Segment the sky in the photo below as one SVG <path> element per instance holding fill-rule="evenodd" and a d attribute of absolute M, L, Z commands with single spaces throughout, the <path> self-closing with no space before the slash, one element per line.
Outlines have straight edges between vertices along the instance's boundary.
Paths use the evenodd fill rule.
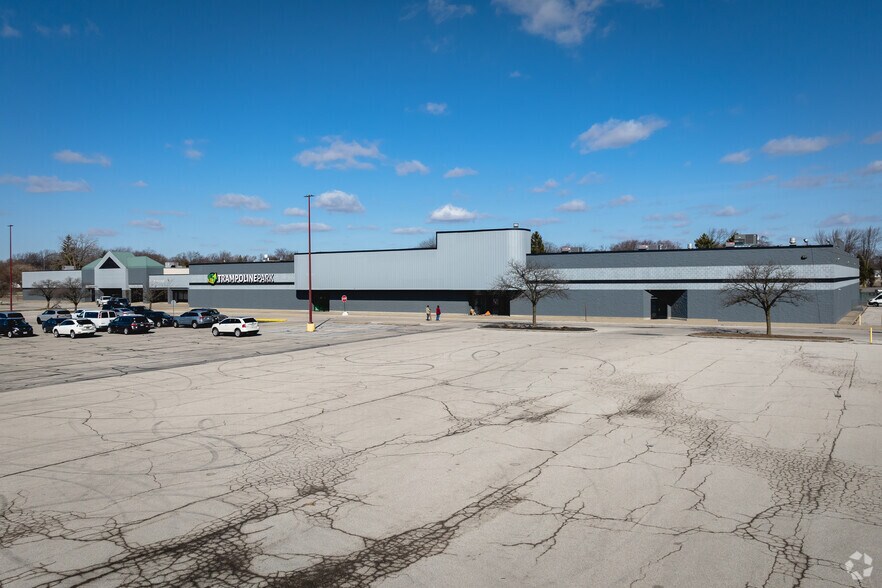
<path fill-rule="evenodd" d="M 15 251 L 54 249 L 65 234 L 89 234 L 105 248 L 130 247 L 164 253 L 230 251 L 257 256 L 281 248 L 306 252 L 306 194 L 311 194 L 314 251 L 411 247 L 440 231 L 509 227 L 515 223 L 541 232 L 546 241 L 597 248 L 626 239 L 669 239 L 684 246 L 707 229 L 721 227 L 767 236 L 774 245 L 812 237 L 817 231 L 882 224 L 882 11 L 881 2 L 533 0 L 363 2 L 0 1 L 0 225 L 13 224 Z"/>

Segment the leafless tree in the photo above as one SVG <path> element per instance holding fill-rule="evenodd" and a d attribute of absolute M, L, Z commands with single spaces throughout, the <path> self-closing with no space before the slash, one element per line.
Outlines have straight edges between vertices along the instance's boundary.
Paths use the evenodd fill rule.
<path fill-rule="evenodd" d="M 815 235 L 815 240 L 818 244 L 825 245 L 834 245 L 844 250 L 845 252 L 855 254 L 861 239 L 861 230 L 854 228 L 850 228 L 842 230 L 837 228 L 830 231 L 818 230 Z"/>
<path fill-rule="evenodd" d="M 75 236 L 68 234 L 61 240 L 60 253 L 62 264 L 72 266 L 76 269 L 80 269 L 85 265 L 102 255 L 103 251 L 98 245 L 97 240 L 84 234 L 79 234 Z"/>
<path fill-rule="evenodd" d="M 748 304 L 763 310 L 766 324 L 766 335 L 771 336 L 771 311 L 776 304 L 796 304 L 808 299 L 804 292 L 804 288 L 807 283 L 805 279 L 797 278 L 794 272 L 788 268 L 770 261 L 762 265 L 750 265 L 731 276 L 727 285 L 722 288 L 723 303 L 726 307 L 741 304 Z"/>
<path fill-rule="evenodd" d="M 537 306 L 540 300 L 547 298 L 567 298 L 567 292 L 563 285 L 563 278 L 558 270 L 535 263 L 527 262 L 526 264 L 515 261 L 510 261 L 506 272 L 497 278 L 493 286 L 494 290 L 506 293 L 513 299 L 524 298 L 530 301 L 532 308 L 532 324 L 535 328 L 537 322 Z"/>
<path fill-rule="evenodd" d="M 416 248 L 423 249 L 432 249 L 436 247 L 436 240 L 434 235 L 425 239 L 416 245 Z"/>
<path fill-rule="evenodd" d="M 74 307 L 74 310 L 77 310 L 80 303 L 88 297 L 88 291 L 80 279 L 72 278 L 68 277 L 60 284 L 59 295 L 61 299 L 71 303 Z"/>
<path fill-rule="evenodd" d="M 60 282 L 53 280 L 47 280 L 36 281 L 32 284 L 31 288 L 37 292 L 46 299 L 46 308 L 48 309 L 51 305 L 53 298 L 54 300 L 62 286 Z"/>
<path fill-rule="evenodd" d="M 609 247 L 609 251 L 634 251 L 643 248 L 652 250 L 667 249 L 678 249 L 680 244 L 669 240 L 647 240 L 629 239 L 613 244 Z"/>

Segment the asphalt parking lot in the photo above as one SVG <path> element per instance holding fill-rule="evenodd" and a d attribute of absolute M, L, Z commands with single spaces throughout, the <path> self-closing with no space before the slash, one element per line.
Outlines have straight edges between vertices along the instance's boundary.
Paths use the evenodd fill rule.
<path fill-rule="evenodd" d="M 308 335 L 300 324 L 267 325 L 255 339 L 213 338 L 207 330 L 170 329 L 143 336 L 110 335 L 74 341 L 46 337 L 0 342 L 4 368 L 0 398 L 0 586 L 260 585 L 779 586 L 873 585 L 875 576 L 859 584 L 844 567 L 854 553 L 882 554 L 882 365 L 879 347 L 860 342 L 829 343 L 692 338 L 686 330 L 607 325 L 588 333 L 530 332 L 482 329 L 464 323 L 395 325 L 333 322 Z M 56 363 L 43 382 L 14 384 L 36 376 L 48 360 Z"/>

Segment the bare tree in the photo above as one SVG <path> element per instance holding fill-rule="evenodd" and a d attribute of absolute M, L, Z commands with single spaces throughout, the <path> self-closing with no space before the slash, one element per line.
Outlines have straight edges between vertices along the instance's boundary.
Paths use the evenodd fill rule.
<path fill-rule="evenodd" d="M 31 288 L 37 292 L 46 299 L 46 308 L 48 309 L 62 286 L 60 282 L 53 280 L 47 280 L 36 281 L 32 284 Z"/>
<path fill-rule="evenodd" d="M 74 307 L 74 310 L 77 310 L 80 303 L 88 297 L 88 291 L 80 279 L 72 278 L 68 277 L 60 285 L 60 289 L 59 294 L 61 299 L 71 303 Z"/>
<path fill-rule="evenodd" d="M 63 264 L 79 269 L 102 255 L 103 251 L 98 245 L 97 240 L 84 234 L 79 234 L 75 236 L 68 234 L 61 241 L 60 250 L 60 254 Z"/>
<path fill-rule="evenodd" d="M 420 242 L 416 245 L 416 248 L 423 249 L 432 249 L 436 247 L 436 240 L 434 235 L 425 239 Z"/>
<path fill-rule="evenodd" d="M 647 240 L 629 239 L 610 245 L 609 251 L 633 251 L 641 249 L 657 250 L 668 249 L 680 249 L 680 244 L 669 240 Z"/>
<path fill-rule="evenodd" d="M 506 272 L 497 278 L 492 289 L 509 294 L 512 300 L 522 298 L 529 300 L 532 306 L 532 326 L 535 327 L 537 323 L 537 306 L 539 301 L 545 298 L 567 298 L 567 293 L 562 283 L 564 279 L 558 270 L 528 261 L 526 264 L 515 261 L 510 261 Z"/>
<path fill-rule="evenodd" d="M 779 303 L 796 304 L 808 299 L 803 290 L 807 283 L 805 279 L 797 278 L 794 272 L 788 268 L 771 261 L 763 265 L 750 265 L 731 276 L 727 285 L 722 288 L 723 303 L 726 307 L 741 304 L 748 304 L 763 310 L 766 324 L 766 335 L 771 336 L 771 309 Z"/>

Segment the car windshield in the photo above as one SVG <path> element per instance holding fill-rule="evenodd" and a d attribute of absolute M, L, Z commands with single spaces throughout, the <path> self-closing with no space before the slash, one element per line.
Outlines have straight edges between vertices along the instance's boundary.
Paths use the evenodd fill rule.
<path fill-rule="evenodd" d="M 22 319 L 14 318 L 10 318 L 12 319 L 7 320 L 7 324 L 11 326 L 22 326 L 26 324 L 26 322 Z"/>
<path fill-rule="evenodd" d="M 244 321 L 242 322 L 251 323 L 255 323 L 257 322 L 256 319 L 250 317 L 242 319 Z"/>
<path fill-rule="evenodd" d="M 92 321 L 84 319 L 81 319 L 77 321 L 77 322 L 82 325 L 91 325 L 92 323 Z"/>

